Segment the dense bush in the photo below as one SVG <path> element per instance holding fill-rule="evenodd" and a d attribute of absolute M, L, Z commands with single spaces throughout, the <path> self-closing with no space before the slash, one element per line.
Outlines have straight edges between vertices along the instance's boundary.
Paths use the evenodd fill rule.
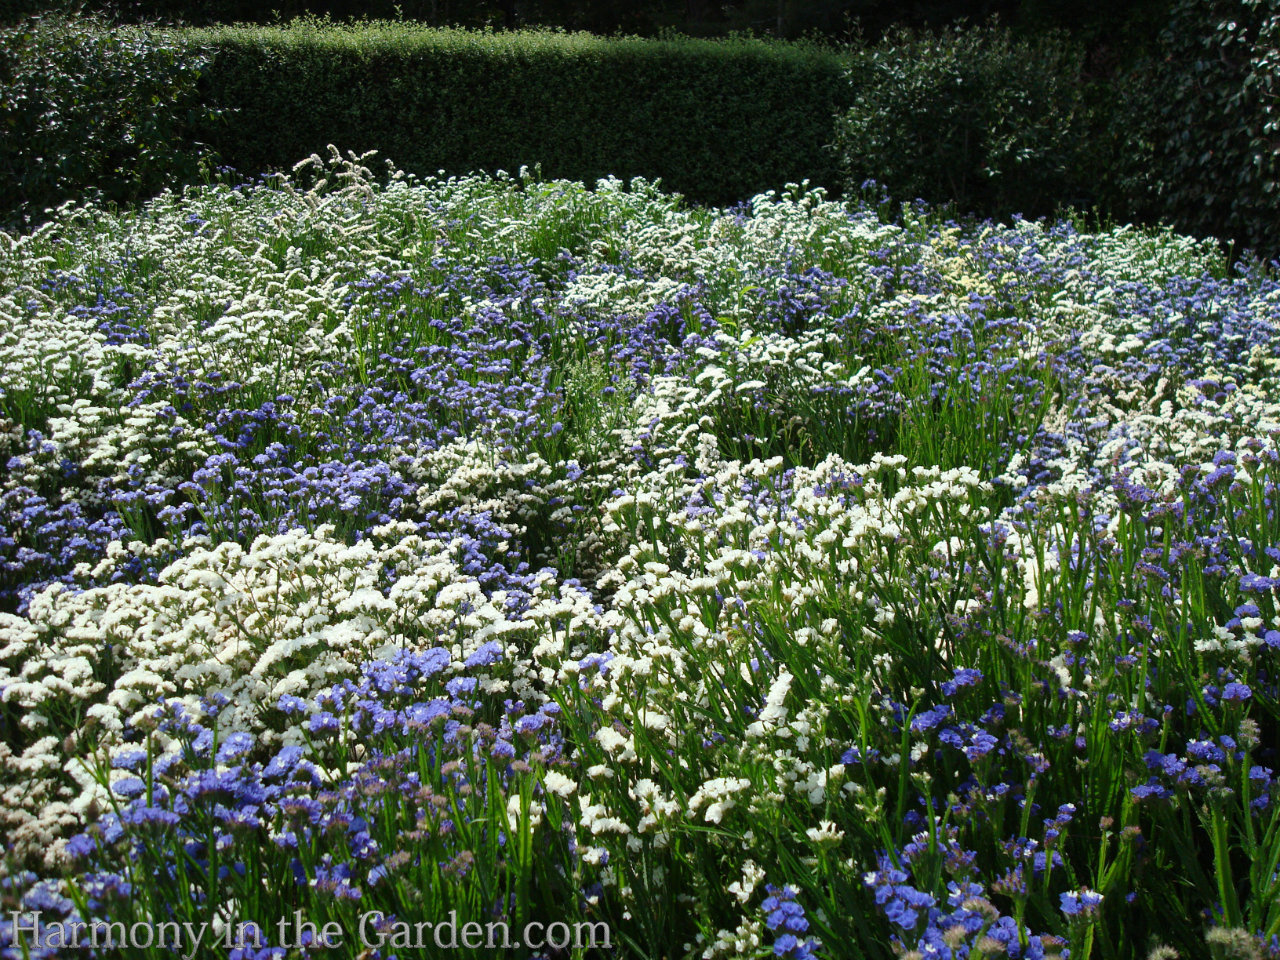
<path fill-rule="evenodd" d="M 89 10 L 109 13 L 123 22 L 159 22 L 192 26 L 205 26 L 223 23 L 271 23 L 303 16 L 331 17 L 336 20 L 387 18 L 397 17 L 437 25 L 469 26 L 500 25 L 504 23 L 506 10 L 513 6 L 511 0 L 361 0 L 271 0 L 267 4 L 256 0 L 6 0 L 31 12 L 51 8 L 55 9 L 76 3 Z M 6 16 L 0 11 L 0 23 Z"/>
<path fill-rule="evenodd" d="M 1007 30 L 993 25 L 922 33 L 894 32 L 881 44 L 858 51 L 849 74 L 853 105 L 838 122 L 836 146 L 850 184 L 856 186 L 868 177 L 880 181 L 894 196 L 952 202 L 963 212 L 1044 214 L 1051 212 L 1056 203 L 1089 201 L 1086 189 L 1093 162 L 1087 128 L 1081 53 L 1061 35 L 1049 33 L 1032 40 L 1017 39 Z"/>
<path fill-rule="evenodd" d="M 29 18 L 0 30 L 0 184 L 0 222 L 18 222 L 72 198 L 126 202 L 150 195 L 167 183 L 193 180 L 202 152 L 193 138 L 197 127 L 206 129 L 218 112 L 203 105 L 196 85 L 205 61 L 194 46 L 143 25 L 114 30 L 100 17 L 48 15 Z"/>
<path fill-rule="evenodd" d="M 1165 221 L 1182 230 L 1235 242 L 1271 256 L 1280 250 L 1276 229 L 1280 208 L 1280 0 L 1179 0 L 1172 8 L 1151 54 L 1126 64 L 1121 57 L 1093 64 L 1064 35 L 1047 32 L 1025 40 L 997 27 L 956 28 L 936 33 L 899 32 L 857 53 L 849 76 L 853 105 L 838 122 L 837 147 L 848 185 L 876 178 L 895 196 L 953 203 L 956 210 L 987 215 L 1048 214 L 1061 205 L 1094 208 L 1113 220 Z M 1158 5 L 1146 4 L 1143 22 L 1150 22 Z"/>
<path fill-rule="evenodd" d="M 835 164 L 822 147 L 831 140 L 831 117 L 847 97 L 839 54 L 814 46 L 737 39 L 730 41 L 613 39 L 543 31 L 491 34 L 391 22 L 339 26 L 311 20 L 280 27 L 227 27 L 193 32 L 192 39 L 213 50 L 205 88 L 206 101 L 236 111 L 237 122 L 221 126 L 212 140 L 226 163 L 248 172 L 283 165 L 336 143 L 380 151 L 408 170 L 422 174 L 541 165 L 545 175 L 592 181 L 607 176 L 661 178 L 664 185 L 700 202 L 731 203 L 791 180 L 833 181 Z"/>
<path fill-rule="evenodd" d="M 1280 220 L 1280 8 L 1278 0 L 1179 0 L 1161 37 L 1162 59 L 1152 72 L 1157 91 L 1153 136 L 1155 152 L 1151 183 L 1159 211 L 1184 229 L 1230 237 L 1273 254 L 1280 248 L 1276 227 Z"/>
<path fill-rule="evenodd" d="M 593 181 L 606 176 L 658 178 L 693 202 L 726 205 L 787 182 L 857 185 L 874 178 L 898 198 L 950 202 L 959 213 L 1041 215 L 1064 205 L 1098 209 L 1116 221 L 1164 219 L 1185 230 L 1236 240 L 1274 255 L 1280 146 L 1280 0 L 1179 0 L 1154 55 L 1131 66 L 1099 62 L 1063 34 L 1044 32 L 1027 39 L 999 26 L 891 33 L 884 41 L 841 52 L 815 45 L 756 40 L 612 39 L 550 31 L 494 33 L 385 21 L 342 26 L 312 18 L 278 26 L 169 30 L 147 25 L 111 30 L 101 18 L 53 13 L 0 28 L 0 224 L 30 223 L 69 197 L 127 202 L 153 194 L 165 184 L 193 181 L 206 157 L 251 173 L 285 166 L 334 142 L 379 151 L 413 173 L 454 173 L 541 165 L 544 176 Z"/>

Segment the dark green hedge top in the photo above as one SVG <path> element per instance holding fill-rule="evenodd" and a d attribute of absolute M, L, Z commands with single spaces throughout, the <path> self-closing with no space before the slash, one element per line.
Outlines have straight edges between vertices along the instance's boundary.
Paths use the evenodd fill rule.
<path fill-rule="evenodd" d="M 184 31 L 183 37 L 207 51 L 206 99 L 233 112 L 209 137 L 224 162 L 248 172 L 287 165 L 332 143 L 359 151 L 375 149 L 405 170 L 421 174 L 541 165 L 544 175 L 592 182 L 603 176 L 661 178 L 665 186 L 701 203 L 732 203 L 793 180 L 835 181 L 834 157 L 825 147 L 832 141 L 832 117 L 849 99 L 845 57 L 820 45 L 733 38 L 723 40 L 611 38 L 546 30 L 503 33 L 431 28 L 403 22 L 376 22 L 352 26 L 297 20 L 287 26 L 233 26 Z"/>

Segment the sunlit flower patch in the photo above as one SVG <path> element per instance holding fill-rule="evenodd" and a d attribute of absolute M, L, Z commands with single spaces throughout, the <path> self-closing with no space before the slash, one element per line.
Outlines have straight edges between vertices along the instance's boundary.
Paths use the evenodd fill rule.
<path fill-rule="evenodd" d="M 323 943 L 291 941 L 286 916 L 362 936 L 363 958 L 423 955 L 414 923 L 604 925 L 612 954 L 643 957 L 1103 957 L 1280 956 L 1280 602 L 1280 282 L 1256 263 L 1229 268 L 1212 243 L 1124 228 L 1089 235 L 1066 223 L 954 224 L 918 207 L 836 203 L 799 186 L 726 212 L 689 208 L 654 186 L 475 177 L 422 181 L 334 155 L 281 176 L 186 190 L 127 215 L 70 206 L 32 235 L 0 236 L 0 818 L 4 908 L 64 921 L 204 925 L 235 958 L 325 956 Z M 58 956 L 67 944 L 29 936 L 6 911 L 0 933 L 9 955 Z M 602 956 L 603 947 L 551 944 L 533 956 Z"/>

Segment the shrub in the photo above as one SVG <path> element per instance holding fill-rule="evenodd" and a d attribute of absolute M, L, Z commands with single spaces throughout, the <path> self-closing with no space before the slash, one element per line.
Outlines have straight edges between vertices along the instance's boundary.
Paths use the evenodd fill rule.
<path fill-rule="evenodd" d="M 849 76 L 854 104 L 838 122 L 836 148 L 852 188 L 869 178 L 879 180 L 894 196 L 952 202 L 963 212 L 1044 214 L 1052 211 L 1056 201 L 1087 202 L 1092 198 L 1085 188 L 1089 163 L 1080 54 L 1061 34 L 1049 32 L 1031 40 L 1016 39 L 1008 30 L 992 25 L 921 33 L 894 31 L 881 44 L 857 51 Z"/>
<path fill-rule="evenodd" d="M 0 130 L 0 180 L 11 186 L 0 201 L 0 223 L 17 224 L 71 198 L 125 203 L 154 193 L 168 183 L 194 179 L 202 153 L 191 137 L 197 125 L 213 119 L 217 112 L 201 105 L 196 84 L 205 60 L 194 47 L 144 25 L 113 30 L 102 17 L 45 14 L 0 29 Z"/>
<path fill-rule="evenodd" d="M 1151 186 L 1161 212 L 1183 229 L 1229 237 L 1273 254 L 1277 251 L 1276 227 L 1280 210 L 1280 3 L 1276 0 L 1179 0 L 1161 37 L 1162 58 L 1152 71 L 1158 92 L 1154 128 L 1156 155 Z"/>

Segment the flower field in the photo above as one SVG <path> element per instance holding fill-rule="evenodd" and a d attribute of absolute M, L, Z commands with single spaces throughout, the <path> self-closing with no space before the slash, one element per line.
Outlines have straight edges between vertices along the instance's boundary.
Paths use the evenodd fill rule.
<path fill-rule="evenodd" d="M 1067 223 L 951 224 L 923 207 L 836 203 L 798 186 L 728 211 L 691 208 L 650 184 L 540 182 L 526 175 L 419 180 L 334 154 L 277 177 L 169 192 L 134 214 L 70 207 L 30 235 L 0 235 L 0 656 L 0 945 L 3 957 L 69 956 L 68 943 L 15 930 L 25 909 L 45 918 L 213 925 L 195 957 L 437 957 L 411 936 L 412 923 L 445 919 L 608 931 L 611 942 L 447 951 L 462 956 L 706 958 L 1280 957 L 1280 447 L 1280 281 L 1259 265 L 1229 268 L 1212 242 L 1122 228 L 1090 234 Z M 278 935 L 277 919 L 295 915 L 349 933 L 343 948 Z M 133 945 L 100 956 L 173 957 L 170 947 Z"/>

